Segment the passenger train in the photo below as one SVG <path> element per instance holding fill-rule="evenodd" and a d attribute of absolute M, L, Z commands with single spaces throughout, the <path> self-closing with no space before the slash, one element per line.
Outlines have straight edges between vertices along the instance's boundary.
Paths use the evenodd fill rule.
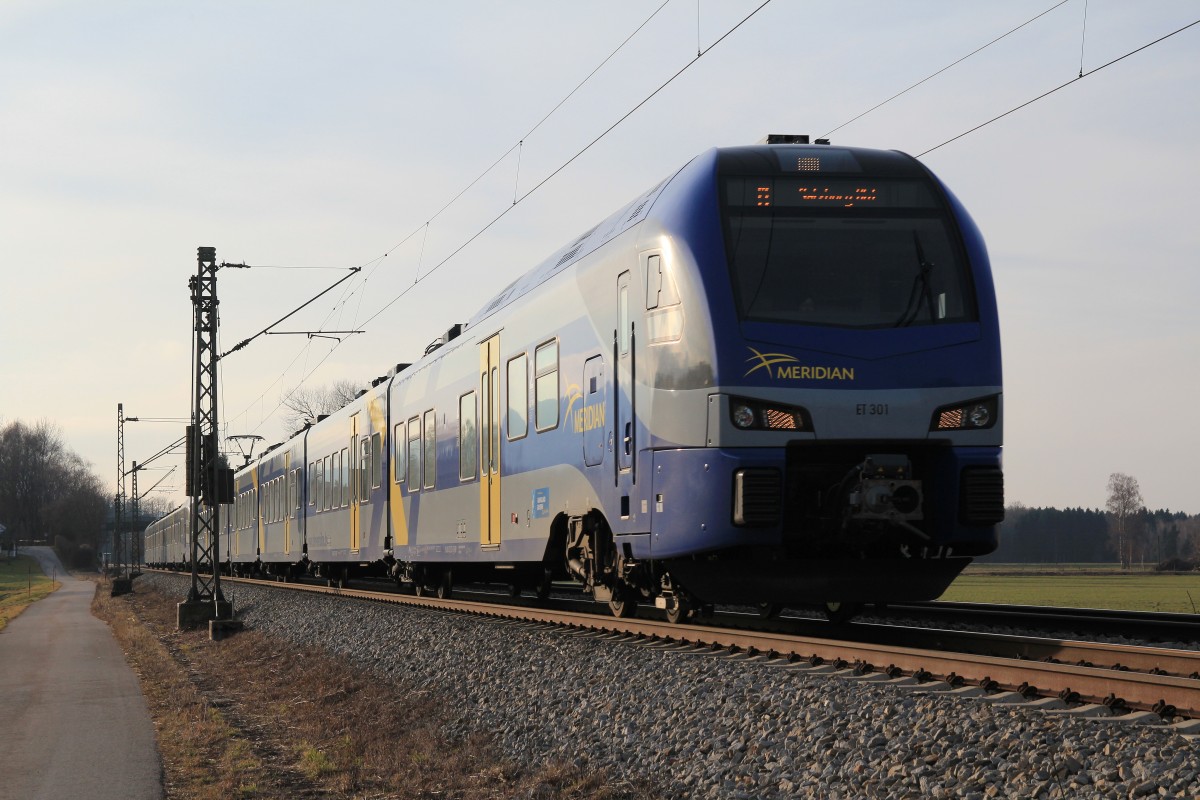
<path fill-rule="evenodd" d="M 843 618 L 860 603 L 936 599 L 972 558 L 993 551 L 1003 513 L 1001 357 L 997 311 L 989 260 L 981 234 L 958 198 L 918 160 L 899 152 L 835 146 L 791 136 L 705 152 L 499 292 L 465 324 L 452 327 L 413 364 L 399 364 L 348 404 L 256 458 L 236 474 L 236 501 L 221 512 L 221 567 L 234 573 L 313 574 L 336 580 L 381 570 L 421 592 L 448 594 L 455 582 L 492 581 L 545 594 L 554 580 L 573 579 L 619 616 L 652 602 L 678 622 L 716 603 L 823 606 Z M 147 529 L 147 563 L 182 566 L 187 559 L 185 509 Z"/>

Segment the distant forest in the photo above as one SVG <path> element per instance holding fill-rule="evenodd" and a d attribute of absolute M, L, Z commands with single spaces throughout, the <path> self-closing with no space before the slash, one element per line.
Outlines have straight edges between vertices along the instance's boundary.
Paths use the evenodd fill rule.
<path fill-rule="evenodd" d="M 1000 525 L 999 548 L 993 554 L 977 559 L 982 562 L 1057 563 L 1102 562 L 1115 563 L 1119 561 L 1114 521 L 1112 515 L 1100 509 L 1068 508 L 1031 508 L 1018 504 L 1008 507 L 1005 521 Z M 1149 511 L 1143 508 L 1127 521 L 1132 568 L 1162 566 L 1171 569 L 1190 569 L 1200 562 L 1200 515 L 1191 516 L 1166 510 Z"/>

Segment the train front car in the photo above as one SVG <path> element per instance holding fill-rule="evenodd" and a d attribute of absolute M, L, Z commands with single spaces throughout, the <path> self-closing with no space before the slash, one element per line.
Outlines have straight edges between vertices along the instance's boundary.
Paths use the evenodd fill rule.
<path fill-rule="evenodd" d="M 861 603 L 937 598 L 972 557 L 993 551 L 1003 510 L 1001 365 L 997 314 L 989 262 L 980 232 L 955 197 L 918 161 L 902 153 L 817 145 L 768 145 L 711 151 L 692 162 L 665 189 L 640 240 L 643 253 L 659 249 L 662 257 L 647 261 L 644 364 L 637 384 L 647 383 L 648 399 L 638 404 L 651 457 L 652 553 L 668 609 L 676 616 L 690 604 L 739 601 L 777 608 L 779 604 L 824 604 L 832 616 L 845 616 Z"/>

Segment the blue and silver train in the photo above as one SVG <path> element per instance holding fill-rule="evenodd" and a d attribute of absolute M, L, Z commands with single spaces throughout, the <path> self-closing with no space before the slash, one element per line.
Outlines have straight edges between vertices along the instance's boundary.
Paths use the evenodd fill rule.
<path fill-rule="evenodd" d="M 335 579 L 380 569 L 424 592 L 448 593 L 455 582 L 496 581 L 545 594 L 553 580 L 573 578 L 620 616 L 649 601 L 678 621 L 714 603 L 823 606 L 842 617 L 860 603 L 937 598 L 972 557 L 993 551 L 1003 510 L 1001 361 L 997 311 L 989 261 L 981 234 L 960 202 L 922 163 L 900 152 L 797 143 L 800 137 L 768 137 L 768 144 L 709 150 L 504 288 L 464 325 L 454 326 L 415 363 L 398 365 L 351 403 L 266 452 L 236 475 L 236 502 L 224 513 L 222 557 L 234 572 L 313 573 Z M 174 558 L 148 545 L 148 557 L 168 563 Z"/>

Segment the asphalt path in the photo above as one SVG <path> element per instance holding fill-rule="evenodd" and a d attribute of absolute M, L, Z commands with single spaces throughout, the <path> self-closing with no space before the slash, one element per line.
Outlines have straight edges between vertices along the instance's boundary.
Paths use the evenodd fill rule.
<path fill-rule="evenodd" d="M 137 680 L 106 624 L 91 615 L 90 608 L 96 583 L 68 575 L 51 548 L 30 547 L 20 551 L 37 559 L 48 575 L 55 571 L 63 587 L 29 607 L 0 633 L 0 779 L 0 800 L 61 800 L 72 797 L 93 800 L 158 800 L 163 797 L 162 773 L 151 720 Z"/>

